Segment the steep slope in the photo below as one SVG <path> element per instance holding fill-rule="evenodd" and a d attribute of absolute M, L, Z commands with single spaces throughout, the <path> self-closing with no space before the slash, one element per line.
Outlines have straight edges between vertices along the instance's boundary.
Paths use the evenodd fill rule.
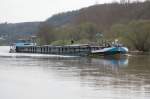
<path fill-rule="evenodd" d="M 150 10 L 149 12 L 150 6 L 150 2 L 146 2 L 140 3 L 142 2 L 135 2 L 137 3 L 132 3 L 118 4 L 120 3 L 104 4 L 96 5 L 81 9 L 76 11 L 68 12 L 57 14 L 53 16 L 46 20 L 46 23 L 49 23 L 50 25 L 57 26 L 61 26 L 69 24 L 73 24 L 73 25 L 82 23 L 87 22 L 93 23 L 97 25 L 102 30 L 110 28 L 113 24 L 120 23 L 127 23 L 133 20 L 145 20 L 150 19 Z"/>
<path fill-rule="evenodd" d="M 48 24 L 54 26 L 59 26 L 66 25 L 72 23 L 77 16 L 79 16 L 79 11 L 69 11 L 71 12 L 66 12 L 53 15 L 52 17 L 47 19 L 46 22 Z"/>

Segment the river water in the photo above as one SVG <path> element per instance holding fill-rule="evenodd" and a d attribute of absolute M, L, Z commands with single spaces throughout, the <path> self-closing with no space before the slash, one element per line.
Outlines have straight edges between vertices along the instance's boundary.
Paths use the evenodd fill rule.
<path fill-rule="evenodd" d="M 9 47 L 5 46 L 1 46 L 0 49 L 0 99 L 150 99 L 150 57 L 143 55 L 128 55 L 128 57 L 123 58 L 119 59 L 107 58 L 85 58 L 64 56 L 60 56 L 36 54 L 29 54 L 9 53 Z"/>

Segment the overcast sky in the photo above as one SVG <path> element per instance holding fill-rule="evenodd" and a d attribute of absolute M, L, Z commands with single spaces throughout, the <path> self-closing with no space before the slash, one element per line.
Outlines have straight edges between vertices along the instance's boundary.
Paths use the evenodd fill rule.
<path fill-rule="evenodd" d="M 97 3 L 105 3 L 112 2 L 112 0 L 5 0 L 0 0 L 0 23 L 4 22 L 13 23 L 23 22 L 34 21 L 43 21 L 45 20 L 54 14 L 61 12 L 74 10 L 78 9 L 92 5 L 96 4 Z M 114 1 L 119 1 L 117 0 L 113 0 Z"/>

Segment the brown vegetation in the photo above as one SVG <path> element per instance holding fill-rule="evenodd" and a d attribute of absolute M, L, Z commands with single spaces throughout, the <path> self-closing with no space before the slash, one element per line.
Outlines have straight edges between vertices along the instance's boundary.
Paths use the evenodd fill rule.
<path fill-rule="evenodd" d="M 60 14 L 55 15 L 42 24 L 42 26 L 39 30 L 39 31 L 38 35 L 41 40 L 41 42 L 45 44 L 49 44 L 55 41 L 59 40 L 60 41 L 69 40 L 81 41 L 83 40 L 95 42 L 97 38 L 96 39 L 96 34 L 99 33 L 103 33 L 104 37 L 108 39 L 114 39 L 118 38 L 126 44 L 128 45 L 126 46 L 131 46 L 136 49 L 142 51 L 147 51 L 149 50 L 148 46 L 150 46 L 149 39 L 150 30 L 148 29 L 149 27 L 150 13 L 149 8 L 150 10 L 150 2 L 138 2 L 130 3 L 130 1 L 123 3 L 123 0 L 121 3 L 117 3 L 107 4 L 96 5 L 76 11 L 68 12 Z M 145 21 L 140 21 L 140 20 L 144 20 Z M 137 23 L 135 22 L 138 21 Z"/>

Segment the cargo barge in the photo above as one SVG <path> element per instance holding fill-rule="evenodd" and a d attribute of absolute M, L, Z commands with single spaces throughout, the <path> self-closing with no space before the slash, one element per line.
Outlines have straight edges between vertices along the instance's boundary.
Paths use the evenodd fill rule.
<path fill-rule="evenodd" d="M 71 45 L 57 46 L 48 45 L 38 46 L 34 43 L 29 42 L 24 40 L 20 40 L 22 41 L 19 41 L 15 43 L 13 43 L 10 49 L 10 52 L 13 53 L 13 52 L 18 53 L 32 53 L 49 54 L 63 55 L 76 56 L 104 56 L 108 55 L 125 54 L 129 51 L 128 50 L 127 48 L 122 46 L 118 44 L 113 45 L 109 46 L 92 46 L 88 44 L 75 44 Z"/>

